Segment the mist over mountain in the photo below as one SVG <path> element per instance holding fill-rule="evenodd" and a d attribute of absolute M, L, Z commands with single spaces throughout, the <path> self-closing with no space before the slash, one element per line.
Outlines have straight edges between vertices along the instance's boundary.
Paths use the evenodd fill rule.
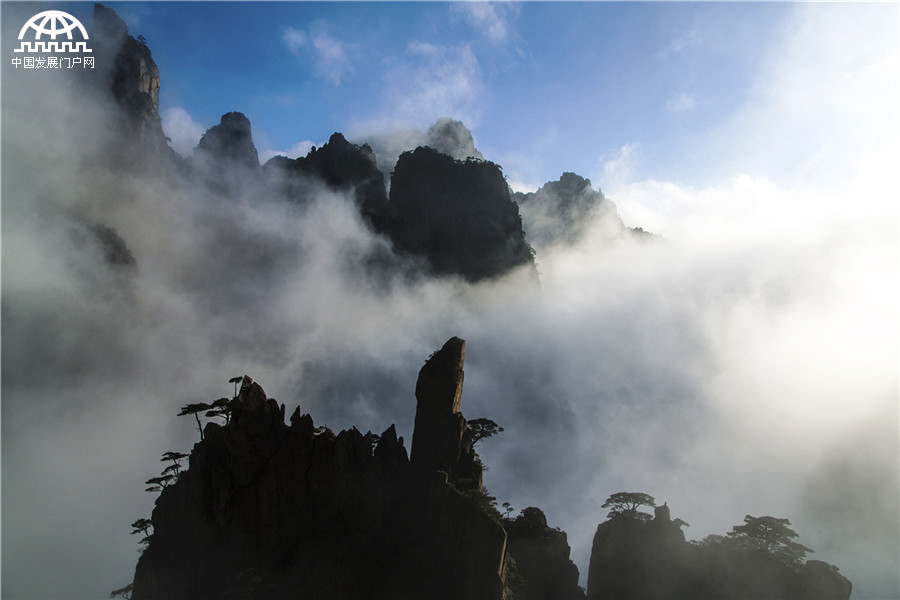
<path fill-rule="evenodd" d="M 460 121 L 447 117 L 441 117 L 424 132 L 412 129 L 377 135 L 363 135 L 360 140 L 370 146 L 376 154 L 378 167 L 384 174 L 390 174 L 402 153 L 424 146 L 456 159 L 464 161 L 469 158 L 484 159 L 483 155 L 476 147 L 471 131 Z"/>
<path fill-rule="evenodd" d="M 854 597 L 891 595 L 897 584 L 897 412 L 891 355 L 875 359 L 834 348 L 882 347 L 890 319 L 871 340 L 854 273 L 878 255 L 850 225 L 813 234 L 799 228 L 755 242 L 722 229 L 721 238 L 667 236 L 662 244 L 646 243 L 624 223 L 612 201 L 581 176 L 567 172 L 530 194 L 511 193 L 500 165 L 478 153 L 472 133 L 458 121 L 443 118 L 427 131 L 348 138 L 340 133 L 299 159 L 277 157 L 260 166 L 250 118 L 231 111 L 212 123 L 190 158 L 179 157 L 167 144 L 158 115 L 158 92 L 167 84 L 150 51 L 113 12 L 98 6 L 91 34 L 107 55 L 91 78 L 72 73 L 37 73 L 25 80 L 4 63 L 3 109 L 3 300 L 2 304 L 3 596 L 102 598 L 134 575 L 135 543 L 127 524 L 161 510 L 160 548 L 182 547 L 178 523 L 203 523 L 199 545 L 224 534 L 223 555 L 235 549 L 253 520 L 240 521 L 241 507 L 281 507 L 290 495 L 254 505 L 259 479 L 233 489 L 213 478 L 236 465 L 208 452 L 244 426 L 223 427 L 196 449 L 191 476 L 156 499 L 140 483 L 160 469 L 163 450 L 191 451 L 198 429 L 178 408 L 230 393 L 229 377 L 249 372 L 280 400 L 260 403 L 260 445 L 304 432 L 295 442 L 349 455 L 364 474 L 381 460 L 352 430 L 382 432 L 385 445 L 413 438 L 415 384 L 422 360 L 454 335 L 467 339 L 465 415 L 490 417 L 506 430 L 479 448 L 485 486 L 516 508 L 502 527 L 516 563 L 559 567 L 537 585 L 548 598 L 586 586 L 594 535 L 606 512 L 599 506 L 611 492 L 643 488 L 676 507 L 691 524 L 690 536 L 726 531 L 748 513 L 788 516 L 816 556 L 853 582 Z M 212 529 L 218 504 L 190 504 L 202 476 L 221 499 L 233 492 L 224 529 Z M 3 38 L 14 38 L 33 9 L 4 5 Z M 312 434 L 280 412 L 294 405 L 336 434 Z M 344 518 L 353 521 L 360 491 L 348 484 Z M 315 561 L 298 550 L 297 581 L 308 576 Z M 319 470 L 329 485 L 348 474 L 329 465 Z M 266 451 L 247 460 L 278 470 L 289 463 L 260 458 Z M 358 557 L 390 561 L 363 544 Z M 711 225 L 697 216 L 692 232 Z M 164 551 L 147 549 L 147 564 Z"/>

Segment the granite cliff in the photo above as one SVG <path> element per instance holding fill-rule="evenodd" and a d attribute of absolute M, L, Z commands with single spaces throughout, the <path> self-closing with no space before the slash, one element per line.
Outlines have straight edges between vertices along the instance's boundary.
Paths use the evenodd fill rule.
<path fill-rule="evenodd" d="M 108 93 L 120 110 L 110 115 L 111 129 L 121 133 L 120 139 L 106 152 L 118 165 L 133 169 L 160 168 L 173 168 L 172 162 L 178 162 L 178 157 L 171 149 L 163 132 L 161 119 L 158 112 L 159 105 L 160 73 L 149 48 L 143 38 L 130 36 L 128 27 L 115 11 L 100 4 L 94 4 L 91 36 L 99 68 L 94 72 L 95 86 L 103 93 Z"/>
<path fill-rule="evenodd" d="M 525 239 L 518 207 L 510 198 L 509 189 L 500 169 L 495 163 L 474 159 L 459 161 L 426 146 L 400 155 L 392 177 L 390 198 L 381 228 L 391 238 L 397 250 L 427 258 L 434 272 L 439 275 L 458 274 L 470 282 L 495 277 L 522 266 L 536 273 L 533 251 Z"/>
<path fill-rule="evenodd" d="M 548 182 L 534 192 L 512 194 L 512 198 L 520 207 L 525 228 L 529 241 L 539 253 L 558 245 L 571 246 L 582 240 L 592 226 L 599 226 L 604 237 L 611 240 L 632 237 L 643 238 L 652 235 L 639 228 L 627 228 L 619 216 L 615 204 L 601 192 L 593 189 L 590 180 L 570 172 L 564 172 L 558 181 Z"/>
<path fill-rule="evenodd" d="M 324 189 L 349 195 L 372 230 L 388 238 L 396 255 L 414 258 L 411 264 L 424 265 L 423 275 L 458 276 L 471 283 L 491 279 L 524 267 L 537 280 L 534 246 L 541 250 L 559 242 L 576 243 L 587 223 L 598 218 L 618 231 L 625 229 L 612 204 L 601 193 L 591 190 L 589 181 L 570 173 L 530 194 L 511 193 L 500 166 L 485 160 L 475 146 L 471 132 L 460 122 L 449 118 L 440 119 L 425 133 L 410 136 L 423 145 L 398 155 L 388 182 L 370 145 L 350 143 L 341 133 L 334 133 L 327 143 L 294 160 L 277 155 L 260 168 L 250 120 L 239 111 L 228 112 L 202 136 L 190 159 L 183 159 L 170 148 L 158 112 L 161 75 L 145 39 L 129 35 L 128 28 L 116 12 L 97 3 L 91 33 L 98 47 L 98 63 L 107 67 L 97 70 L 97 88 L 112 99 L 118 108 L 110 129 L 120 133 L 107 153 L 112 162 L 133 170 L 163 172 L 189 186 L 200 180 L 222 198 L 272 196 L 303 206 Z M 380 258 L 370 261 L 374 268 L 397 262 Z M 523 217 L 530 232 L 529 239 L 523 229 Z"/>
<path fill-rule="evenodd" d="M 295 598 L 345 599 L 410 598 L 513 598 L 507 579 L 507 557 L 521 556 L 521 564 L 531 565 L 542 556 L 552 556 L 556 563 L 532 581 L 519 576 L 516 598 L 557 598 L 546 590 L 566 589 L 567 597 L 578 597 L 577 570 L 569 560 L 564 534 L 548 532 L 545 519 L 535 530 L 516 520 L 509 525 L 517 550 L 506 545 L 508 536 L 498 512 L 484 509 L 480 466 L 475 462 L 471 434 L 460 411 L 465 341 L 453 337 L 421 367 L 417 388 L 416 426 L 411 459 L 393 425 L 373 441 L 354 428 L 335 434 L 327 428 L 316 429 L 311 416 L 296 409 L 285 424 L 285 409 L 248 377 L 243 377 L 239 393 L 230 401 L 228 424 L 206 423 L 202 440 L 191 450 L 189 467 L 161 492 L 151 518 L 153 532 L 136 568 L 132 599 Z"/>

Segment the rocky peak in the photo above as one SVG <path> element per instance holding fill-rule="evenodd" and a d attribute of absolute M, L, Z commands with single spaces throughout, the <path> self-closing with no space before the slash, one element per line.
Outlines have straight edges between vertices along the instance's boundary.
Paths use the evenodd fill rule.
<path fill-rule="evenodd" d="M 410 460 L 414 471 L 425 478 L 435 471 L 446 473 L 451 483 L 481 490 L 481 470 L 476 464 L 471 435 L 464 417 L 459 411 L 464 377 L 465 341 L 457 337 L 453 337 L 445 343 L 441 349 L 431 356 L 420 370 L 416 387 L 417 408 Z"/>
<path fill-rule="evenodd" d="M 426 134 L 426 145 L 442 153 L 461 160 L 468 158 L 484 159 L 483 155 L 476 147 L 472 133 L 461 121 L 445 117 L 440 119 L 430 126 Z"/>
<path fill-rule="evenodd" d="M 654 507 L 654 519 L 660 521 L 668 522 L 671 521 L 671 514 L 670 509 L 665 502 L 663 505 L 658 506 Z"/>
<path fill-rule="evenodd" d="M 201 157 L 208 158 L 212 163 L 220 165 L 224 170 L 237 165 L 255 170 L 260 166 L 257 151 L 252 139 L 251 125 L 249 119 L 240 112 L 229 112 L 222 116 L 219 124 L 212 127 L 202 136 L 197 147 L 194 152 L 195 157 Z"/>
<path fill-rule="evenodd" d="M 646 521 L 625 514 L 619 514 L 598 525 L 593 541 L 588 577 L 587 600 L 618 600 L 624 598 L 639 598 L 651 600 L 675 600 L 686 598 L 701 600 L 723 600 L 749 598 L 787 598 L 848 600 L 852 586 L 833 566 L 817 561 L 808 561 L 804 564 L 791 565 L 766 552 L 741 548 L 727 541 L 692 543 L 686 542 L 681 529 L 686 523 L 680 519 L 672 519 L 668 505 L 655 507 L 655 517 Z"/>
<path fill-rule="evenodd" d="M 151 518 L 153 531 L 136 567 L 133 600 L 164 598 L 171 600 L 238 597 L 259 600 L 302 597 L 339 600 L 382 600 L 406 598 L 501 600 L 504 596 L 506 534 L 498 520 L 484 511 L 477 501 L 443 475 L 415 476 L 394 425 L 384 431 L 375 445 L 355 428 L 335 434 L 328 428 L 315 428 L 312 417 L 296 408 L 285 425 L 285 410 L 249 377 L 243 377 L 238 395 L 229 403 L 230 419 L 225 425 L 208 423 L 189 457 L 189 468 L 162 490 Z M 465 342 L 453 337 L 433 356 L 418 385 L 428 405 L 445 417 L 457 416 L 463 429 L 466 423 L 458 412 Z"/>
<path fill-rule="evenodd" d="M 419 403 L 417 409 L 423 406 L 440 414 L 451 415 L 459 412 L 464 377 L 465 341 L 457 337 L 452 337 L 444 344 L 441 349 L 432 355 L 420 370 L 416 387 L 416 396 Z"/>
<path fill-rule="evenodd" d="M 529 600 L 584 600 L 585 596 L 584 592 L 578 585 L 579 572 L 576 566 L 570 559 L 570 549 L 565 532 L 549 527 L 543 511 L 536 507 L 528 507 L 521 511 L 520 515 L 514 519 L 505 521 L 504 525 L 508 535 L 508 552 L 513 557 L 509 569 L 508 585 L 512 588 L 515 597 L 523 597 Z"/>
<path fill-rule="evenodd" d="M 100 4 L 94 4 L 91 38 L 97 62 L 96 76 L 100 86 L 110 91 L 121 110 L 122 119 L 118 126 L 124 129 L 124 136 L 132 145 L 137 141 L 137 147 L 134 151 L 147 153 L 152 159 L 170 155 L 158 112 L 160 81 L 160 73 L 149 48 L 141 37 L 137 39 L 129 35 L 128 27 L 115 11 Z M 114 154 L 121 154 L 123 149 L 113 149 Z M 142 160 L 142 156 L 136 156 L 133 160 Z"/>
<path fill-rule="evenodd" d="M 459 275 L 471 282 L 500 276 L 518 267 L 526 267 L 536 275 L 532 250 L 525 239 L 518 207 L 511 199 L 508 186 L 500 168 L 494 163 L 473 159 L 461 161 L 426 146 L 401 155 L 393 172 L 390 196 L 382 227 L 399 251 L 426 258 L 434 272 L 441 275 Z"/>
<path fill-rule="evenodd" d="M 571 172 L 564 172 L 558 181 L 548 182 L 534 193 L 516 193 L 512 196 L 520 205 L 524 224 L 530 240 L 539 251 L 558 244 L 570 245 L 578 242 L 584 234 L 588 225 L 595 219 L 601 219 L 611 235 L 619 235 L 625 228 L 618 216 L 615 205 L 598 190 L 594 191 L 590 180 Z"/>
<path fill-rule="evenodd" d="M 290 179 L 301 177 L 312 177 L 322 181 L 333 190 L 352 193 L 364 217 L 373 222 L 388 204 L 383 175 L 377 168 L 375 155 L 370 147 L 365 144 L 361 146 L 348 142 L 342 134 L 336 132 L 330 137 L 329 141 L 320 148 L 312 148 L 307 156 L 291 161 L 282 157 L 275 157 L 267 163 L 267 170 L 279 171 Z M 288 195 L 294 197 L 302 193 L 302 188 L 296 190 L 298 181 L 288 181 Z M 290 183 L 294 184 L 294 191 L 290 187 Z"/>

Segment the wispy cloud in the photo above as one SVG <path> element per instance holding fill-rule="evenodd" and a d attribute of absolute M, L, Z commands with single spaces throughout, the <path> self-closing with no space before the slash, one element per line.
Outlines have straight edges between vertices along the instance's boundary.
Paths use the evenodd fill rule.
<path fill-rule="evenodd" d="M 183 107 L 169 107 L 162 112 L 161 116 L 163 128 L 166 136 L 170 138 L 172 148 L 182 156 L 190 156 L 206 129 L 203 125 L 193 120 L 190 114 Z"/>
<path fill-rule="evenodd" d="M 340 40 L 328 33 L 325 21 L 317 21 L 306 30 L 302 30 L 288 27 L 283 34 L 283 39 L 289 50 L 297 57 L 312 56 L 316 72 L 334 85 L 340 85 L 342 79 L 346 73 L 352 71 L 353 64 L 351 55 L 356 48 L 353 44 Z"/>
<path fill-rule="evenodd" d="M 507 41 L 511 34 L 512 26 L 510 22 L 511 18 L 518 14 L 520 7 L 516 4 L 475 1 L 451 4 L 451 11 L 462 14 L 470 25 L 481 32 L 492 42 L 496 44 L 501 44 Z"/>
<path fill-rule="evenodd" d="M 289 149 L 281 150 L 267 149 L 259 152 L 260 163 L 263 164 L 275 156 L 284 156 L 293 159 L 306 155 L 315 144 L 310 140 L 304 140 L 293 144 Z"/>
<path fill-rule="evenodd" d="M 451 116 L 471 127 L 477 127 L 482 111 L 481 99 L 485 88 L 481 66 L 470 45 L 447 46 L 418 41 L 413 41 L 407 45 L 405 53 L 384 71 L 385 91 L 382 101 L 375 114 L 360 119 L 351 129 L 358 135 L 390 132 L 397 129 L 411 128 L 424 130 L 440 118 Z"/>
<path fill-rule="evenodd" d="M 697 100 L 694 95 L 686 93 L 681 93 L 670 98 L 665 106 L 666 111 L 674 113 L 687 113 L 695 111 L 697 107 Z"/>
<path fill-rule="evenodd" d="M 634 175 L 635 165 L 639 155 L 641 147 L 639 143 L 634 142 L 626 144 L 619 148 L 610 156 L 603 154 L 597 162 L 600 169 L 600 184 L 607 189 L 617 188 L 629 182 Z"/>

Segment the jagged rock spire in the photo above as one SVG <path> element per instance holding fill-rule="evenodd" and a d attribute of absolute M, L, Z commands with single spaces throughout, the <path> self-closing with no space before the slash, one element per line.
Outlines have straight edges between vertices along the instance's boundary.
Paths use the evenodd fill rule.
<path fill-rule="evenodd" d="M 481 470 L 475 460 L 471 435 L 464 417 L 459 411 L 464 377 L 465 340 L 454 336 L 446 342 L 441 349 L 431 356 L 420 371 L 416 387 L 417 408 L 410 460 L 413 470 L 421 477 L 427 477 L 436 471 L 446 473 L 450 482 L 463 487 L 481 489 Z"/>

